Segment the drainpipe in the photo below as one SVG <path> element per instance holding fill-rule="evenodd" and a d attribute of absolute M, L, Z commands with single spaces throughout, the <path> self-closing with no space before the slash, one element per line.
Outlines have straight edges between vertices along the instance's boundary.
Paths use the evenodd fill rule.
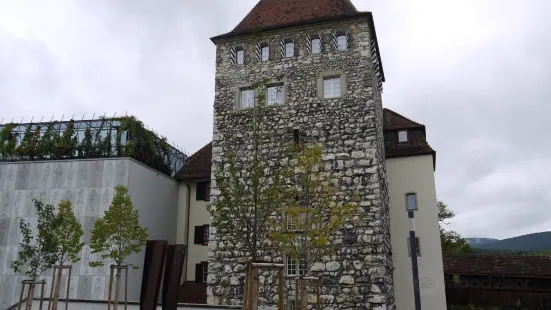
<path fill-rule="evenodd" d="M 410 253 L 412 266 L 413 284 L 414 290 L 415 310 L 421 310 L 420 292 L 419 283 L 418 265 L 417 258 L 417 252 L 415 228 L 414 215 L 414 211 L 409 210 L 408 213 L 409 222 L 410 246 Z"/>
<path fill-rule="evenodd" d="M 187 281 L 187 274 L 188 260 L 190 247 L 189 243 L 190 217 L 190 211 L 191 193 L 191 189 L 188 183 L 186 182 L 185 184 L 187 189 L 186 214 L 187 212 L 186 219 L 186 228 L 185 233 L 186 251 L 184 259 L 184 282 Z"/>

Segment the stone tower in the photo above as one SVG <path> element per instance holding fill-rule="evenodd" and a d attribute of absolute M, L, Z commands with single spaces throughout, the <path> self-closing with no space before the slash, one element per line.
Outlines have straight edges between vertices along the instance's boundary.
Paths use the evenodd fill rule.
<path fill-rule="evenodd" d="M 334 242 L 336 249 L 334 255 L 315 267 L 322 280 L 321 297 L 324 309 L 394 309 L 390 231 L 387 186 L 384 159 L 382 88 L 384 77 L 372 14 L 368 12 L 359 12 L 349 0 L 261 0 L 231 32 L 212 38 L 216 46 L 216 85 L 214 106 L 213 175 L 224 158 L 223 148 L 226 134 L 232 132 L 246 136 L 251 107 L 254 103 L 254 93 L 249 87 L 265 77 L 274 82 L 268 90 L 269 122 L 273 132 L 267 142 L 276 145 L 292 141 L 298 129 L 301 141 L 322 143 L 324 164 L 339 187 L 338 201 L 346 201 L 358 192 L 362 209 L 361 226 L 344 228 Z M 209 247 L 208 304 L 239 303 L 242 299 L 239 280 L 244 274 L 235 247 L 221 246 L 214 232 Z M 214 182 L 210 201 L 216 201 L 218 193 Z M 275 280 L 266 278 L 264 283 L 273 283 L 275 293 Z M 270 257 L 275 262 L 283 262 L 282 257 Z M 254 35 L 255 29 L 260 29 L 261 39 Z M 269 297 L 264 303 L 275 304 Z"/>

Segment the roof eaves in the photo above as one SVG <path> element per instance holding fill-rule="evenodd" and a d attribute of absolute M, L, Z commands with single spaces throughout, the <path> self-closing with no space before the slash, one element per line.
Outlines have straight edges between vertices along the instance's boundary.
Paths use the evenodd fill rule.
<path fill-rule="evenodd" d="M 371 12 L 357 12 L 357 13 L 323 17 L 319 18 L 286 24 L 261 28 L 257 29 L 261 31 L 267 31 L 295 27 L 309 25 L 319 23 L 339 20 L 360 17 L 368 17 L 370 20 L 370 24 L 373 24 L 373 20 Z M 254 29 L 248 29 L 241 31 L 233 31 L 220 35 L 209 38 L 213 43 L 217 43 L 219 40 L 239 36 L 251 34 L 256 30 Z M 382 71 L 381 73 L 384 81 L 384 75 Z M 375 30 L 371 27 L 373 32 Z M 379 57 L 380 59 L 380 54 L 378 51 Z M 381 65 L 381 72 L 382 70 L 382 63 Z M 378 46 L 377 44 L 377 52 L 378 50 Z"/>

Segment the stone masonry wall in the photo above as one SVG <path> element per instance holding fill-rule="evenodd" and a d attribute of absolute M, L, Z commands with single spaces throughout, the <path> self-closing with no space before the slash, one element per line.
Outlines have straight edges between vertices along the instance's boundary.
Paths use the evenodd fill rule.
<path fill-rule="evenodd" d="M 336 251 L 322 262 L 316 263 L 313 270 L 322 278 L 321 296 L 323 309 L 394 309 L 390 231 L 386 175 L 384 167 L 383 114 L 381 97 L 372 65 L 370 46 L 370 31 L 367 18 L 357 19 L 264 33 L 261 41 L 270 44 L 270 61 L 259 62 L 255 56 L 256 43 L 252 37 L 239 37 L 217 42 L 215 99 L 214 106 L 213 175 L 220 162 L 224 162 L 224 136 L 231 132 L 247 137 L 245 126 L 251 119 L 250 110 L 236 110 L 236 96 L 241 85 L 251 84 L 265 78 L 285 77 L 285 101 L 283 105 L 270 107 L 267 120 L 272 131 L 265 142 L 275 148 L 292 141 L 292 129 L 299 128 L 302 142 L 322 142 L 324 165 L 339 189 L 337 201 L 348 201 L 358 193 L 363 212 L 360 217 L 362 225 L 342 228 L 333 241 Z M 242 302 L 243 254 L 235 245 L 219 242 L 214 229 L 209 246 L 208 304 L 238 304 Z M 345 77 L 346 91 L 341 98 L 321 99 L 317 86 L 320 72 L 342 71 Z M 268 297 L 262 301 L 268 305 L 277 302 L 276 281 L 271 273 L 263 273 L 260 278 L 261 283 L 268 288 Z M 322 35 L 323 52 L 317 55 L 307 54 L 307 35 Z M 347 51 L 334 51 L 332 31 L 348 32 L 349 42 Z M 282 58 L 280 54 L 280 39 L 294 39 L 296 57 Z M 245 50 L 245 65 L 233 65 L 231 59 L 231 47 L 243 46 Z M 212 182 L 211 201 L 216 201 L 218 193 L 215 182 Z M 276 262 L 283 262 L 283 258 L 271 254 L 266 258 Z M 281 150 L 273 149 L 273 155 Z"/>

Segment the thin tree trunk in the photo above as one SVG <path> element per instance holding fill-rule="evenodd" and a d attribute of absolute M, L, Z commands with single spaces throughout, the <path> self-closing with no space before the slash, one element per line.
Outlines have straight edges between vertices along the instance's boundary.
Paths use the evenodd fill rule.
<path fill-rule="evenodd" d="M 31 283 L 29 289 L 28 297 L 26 305 L 26 310 L 31 310 L 32 308 L 33 299 L 34 295 L 35 285 L 34 283 Z"/>
<path fill-rule="evenodd" d="M 55 284 L 54 299 L 53 303 L 52 310 L 57 310 L 58 302 L 60 294 L 61 283 L 62 273 L 62 269 L 60 268 L 57 274 L 57 278 Z"/>
<path fill-rule="evenodd" d="M 121 269 L 119 268 L 117 268 L 116 281 L 115 287 L 114 306 L 114 310 L 117 310 L 119 298 L 120 289 L 121 275 Z"/>

